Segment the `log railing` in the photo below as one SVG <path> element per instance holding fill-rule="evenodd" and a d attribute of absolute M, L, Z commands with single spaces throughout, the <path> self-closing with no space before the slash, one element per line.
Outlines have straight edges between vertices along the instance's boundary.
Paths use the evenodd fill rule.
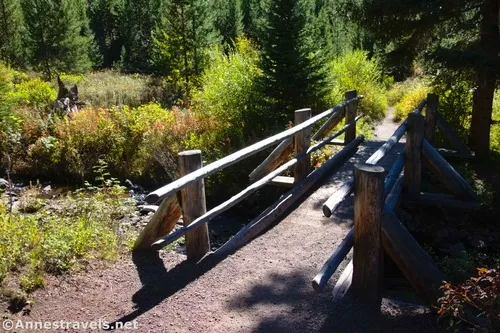
<path fill-rule="evenodd" d="M 197 259 L 210 251 L 206 223 L 218 215 L 240 202 L 290 168 L 294 168 L 294 183 L 299 183 L 306 180 L 310 175 L 310 154 L 320 149 L 342 134 L 347 132 L 355 134 L 356 121 L 362 116 L 356 116 L 356 106 L 363 96 L 357 96 L 355 91 L 351 91 L 345 94 L 349 98 L 344 102 L 313 117 L 310 109 L 303 109 L 295 111 L 295 126 L 282 132 L 265 139 L 205 166 L 201 166 L 201 152 L 197 150 L 179 153 L 182 177 L 151 193 L 146 197 L 146 201 L 151 204 L 161 202 L 151 220 L 136 240 L 135 249 L 159 249 L 171 243 L 185 234 L 188 259 Z M 279 146 L 266 159 L 266 164 L 259 171 L 259 177 L 254 177 L 255 182 L 236 195 L 207 212 L 205 206 L 205 199 L 203 179 L 276 144 Z M 346 118 L 346 124 L 343 128 L 328 136 L 321 141 L 311 146 L 311 126 L 326 118 L 326 123 L 312 136 L 317 140 L 328 134 L 333 127 L 339 123 L 342 118 Z M 289 156 L 282 153 L 293 143 L 295 157 L 278 167 L 283 161 L 282 157 L 277 160 L 272 155 Z M 352 152 L 364 140 L 361 136 L 337 154 L 348 151 Z M 181 207 L 183 214 L 184 226 L 170 234 L 180 216 Z"/>
<path fill-rule="evenodd" d="M 323 205 L 324 216 L 330 217 L 348 195 L 354 190 L 354 225 L 312 281 L 313 288 L 320 293 L 349 252 L 354 247 L 353 259 L 345 268 L 333 290 L 334 297 L 342 297 L 350 287 L 359 300 L 374 304 L 380 304 L 380 292 L 382 277 L 382 249 L 391 257 L 420 296 L 430 304 L 436 304 L 442 279 L 442 275 L 433 260 L 412 236 L 395 214 L 394 209 L 402 198 L 416 204 L 421 203 L 428 204 L 430 200 L 435 205 L 470 208 L 478 199 L 472 188 L 440 154 L 428 141 L 433 139 L 437 127 L 444 132 L 450 132 L 448 126 L 439 123 L 444 121 L 438 113 L 438 99 L 436 95 L 429 94 L 427 98 L 414 110 L 395 132 L 392 137 L 363 164 L 355 166 L 354 178 L 344 184 Z M 422 175 L 422 166 L 428 167 L 433 174 L 438 177 L 453 195 L 421 193 Z M 383 185 L 380 179 L 383 169 L 375 166 L 394 146 L 406 133 L 406 142 L 404 152 L 399 154 L 387 176 Z M 426 118 L 419 114 L 427 103 Z M 456 139 L 455 135 L 448 133 L 447 136 Z M 381 207 L 380 202 L 385 202 Z"/>

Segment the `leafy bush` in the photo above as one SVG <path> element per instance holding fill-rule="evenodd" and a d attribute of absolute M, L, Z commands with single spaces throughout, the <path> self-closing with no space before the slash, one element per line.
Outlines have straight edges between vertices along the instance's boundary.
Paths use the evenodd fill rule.
<path fill-rule="evenodd" d="M 454 286 L 449 283 L 445 283 L 441 289 L 444 290 L 444 296 L 439 299 L 439 309 L 438 313 L 440 320 L 447 320 L 449 329 L 458 330 L 463 326 L 481 332 L 498 332 L 500 329 L 500 273 L 494 269 L 478 268 L 478 277 L 472 278 L 461 285 Z"/>
<path fill-rule="evenodd" d="M 48 82 L 43 81 L 39 78 L 35 78 L 15 84 L 13 88 L 9 94 L 11 98 L 15 102 L 20 105 L 24 105 L 34 107 L 43 107 L 54 101 L 57 95 L 57 92 L 51 86 Z"/>
<path fill-rule="evenodd" d="M 419 105 L 422 100 L 426 98 L 428 93 L 430 89 L 424 79 L 410 79 L 398 85 L 393 89 L 389 95 L 392 100 L 397 102 L 394 105 L 394 121 L 400 121 L 406 119 L 407 115 L 415 109 Z"/>
<path fill-rule="evenodd" d="M 493 113 L 492 118 L 495 122 L 493 124 L 491 128 L 491 149 L 500 152 L 500 90 L 496 90 L 494 99 L 493 108 Z"/>
<path fill-rule="evenodd" d="M 193 109 L 198 114 L 216 119 L 220 138 L 228 138 L 234 146 L 241 146 L 245 139 L 252 134 L 258 133 L 268 125 L 262 122 L 257 104 L 260 98 L 256 84 L 256 79 L 262 76 L 262 72 L 258 67 L 259 57 L 257 51 L 248 39 L 241 38 L 236 41 L 234 50 L 227 55 L 222 49 L 214 49 L 210 54 L 211 64 L 201 77 L 201 89 L 193 95 Z"/>
<path fill-rule="evenodd" d="M 369 120 L 377 120 L 383 118 L 388 105 L 386 95 L 386 90 L 380 66 L 376 59 L 368 59 L 367 51 L 355 50 L 339 57 L 333 60 L 331 67 L 331 81 L 333 85 L 331 92 L 328 98 L 329 105 L 335 105 L 342 101 L 345 91 L 355 89 L 359 95 L 364 95 L 364 98 L 359 108 L 359 113 L 365 114 Z"/>

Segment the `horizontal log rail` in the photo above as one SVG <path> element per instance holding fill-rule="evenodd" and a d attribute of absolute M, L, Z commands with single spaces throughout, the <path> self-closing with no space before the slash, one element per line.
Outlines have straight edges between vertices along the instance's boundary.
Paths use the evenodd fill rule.
<path fill-rule="evenodd" d="M 153 243 L 152 247 L 157 250 L 162 248 L 170 244 L 188 232 L 208 222 L 218 215 L 242 201 L 250 195 L 270 182 L 276 177 L 305 158 L 312 153 L 324 147 L 332 140 L 344 133 L 349 127 L 354 125 L 363 116 L 361 115 L 355 118 L 355 123 L 346 125 L 343 128 L 329 136 L 322 141 L 310 147 L 304 152 L 289 161 L 237 194 L 196 219 L 189 225 L 179 229 L 167 236 Z"/>
<path fill-rule="evenodd" d="M 175 193 L 190 184 L 205 178 L 248 157 L 253 155 L 282 141 L 310 127 L 318 121 L 331 115 L 340 108 L 344 108 L 349 104 L 357 102 L 362 99 L 362 95 L 349 100 L 321 113 L 298 125 L 240 150 L 221 159 L 209 164 L 150 193 L 145 199 L 147 203 L 155 203 L 164 198 Z"/>

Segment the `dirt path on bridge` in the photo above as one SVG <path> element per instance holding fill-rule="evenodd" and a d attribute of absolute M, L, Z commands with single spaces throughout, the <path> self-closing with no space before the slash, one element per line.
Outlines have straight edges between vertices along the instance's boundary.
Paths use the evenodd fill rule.
<path fill-rule="evenodd" d="M 390 138 L 395 131 L 399 127 L 399 123 L 393 121 L 394 115 L 394 109 L 391 105 L 387 110 L 384 118 L 376 125 L 375 130 L 375 138 L 378 140 L 385 141 Z M 404 142 L 404 137 L 403 140 Z"/>
<path fill-rule="evenodd" d="M 385 298 L 380 316 L 367 316 L 366 312 L 348 301 L 333 303 L 331 291 L 339 273 L 332 278 L 323 294 L 316 294 L 311 287 L 312 279 L 352 225 L 352 201 L 346 201 L 333 218 L 325 218 L 320 210 L 323 203 L 352 173 L 352 163 L 363 161 L 381 145 L 379 141 L 360 148 L 357 154 L 280 223 L 232 255 L 222 260 L 206 260 L 197 265 L 186 263 L 182 254 L 164 253 L 123 258 L 118 263 L 103 269 L 97 268 L 74 275 L 50 279 L 47 287 L 35 293 L 35 301 L 28 315 L 11 315 L 14 319 L 54 321 L 64 320 L 81 321 L 136 321 L 140 332 L 378 332 L 442 332 L 435 324 L 435 318 L 421 307 L 400 305 Z M 396 155 L 390 153 L 382 164 L 389 165 Z"/>

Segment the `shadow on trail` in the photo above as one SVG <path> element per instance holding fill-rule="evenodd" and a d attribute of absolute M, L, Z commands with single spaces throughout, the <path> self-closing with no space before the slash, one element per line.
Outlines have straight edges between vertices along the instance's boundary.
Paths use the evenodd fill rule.
<path fill-rule="evenodd" d="M 257 319 L 254 327 L 247 327 L 248 331 L 265 333 L 316 332 L 337 332 L 341 333 L 364 332 L 439 333 L 446 331 L 436 325 L 436 317 L 430 313 L 422 313 L 420 308 L 404 303 L 384 300 L 384 311 L 375 313 L 357 303 L 349 295 L 340 301 L 334 302 L 329 292 L 319 294 L 314 292 L 310 284 L 311 274 L 308 268 L 304 270 L 295 270 L 289 273 L 272 273 L 260 283 L 243 290 L 228 303 L 228 309 L 251 309 L 253 318 Z"/>
<path fill-rule="evenodd" d="M 133 320 L 152 309 L 166 299 L 185 287 L 190 283 L 198 278 L 210 270 L 227 257 L 227 255 L 223 256 L 211 254 L 202 259 L 198 263 L 194 262 L 184 261 L 178 264 L 172 269 L 167 271 L 162 260 L 156 251 L 146 251 L 142 252 L 133 252 L 133 261 L 137 269 L 138 274 L 143 286 L 131 297 L 136 306 L 136 310 L 116 320 L 109 325 L 113 327 L 116 322 L 128 322 Z"/>

